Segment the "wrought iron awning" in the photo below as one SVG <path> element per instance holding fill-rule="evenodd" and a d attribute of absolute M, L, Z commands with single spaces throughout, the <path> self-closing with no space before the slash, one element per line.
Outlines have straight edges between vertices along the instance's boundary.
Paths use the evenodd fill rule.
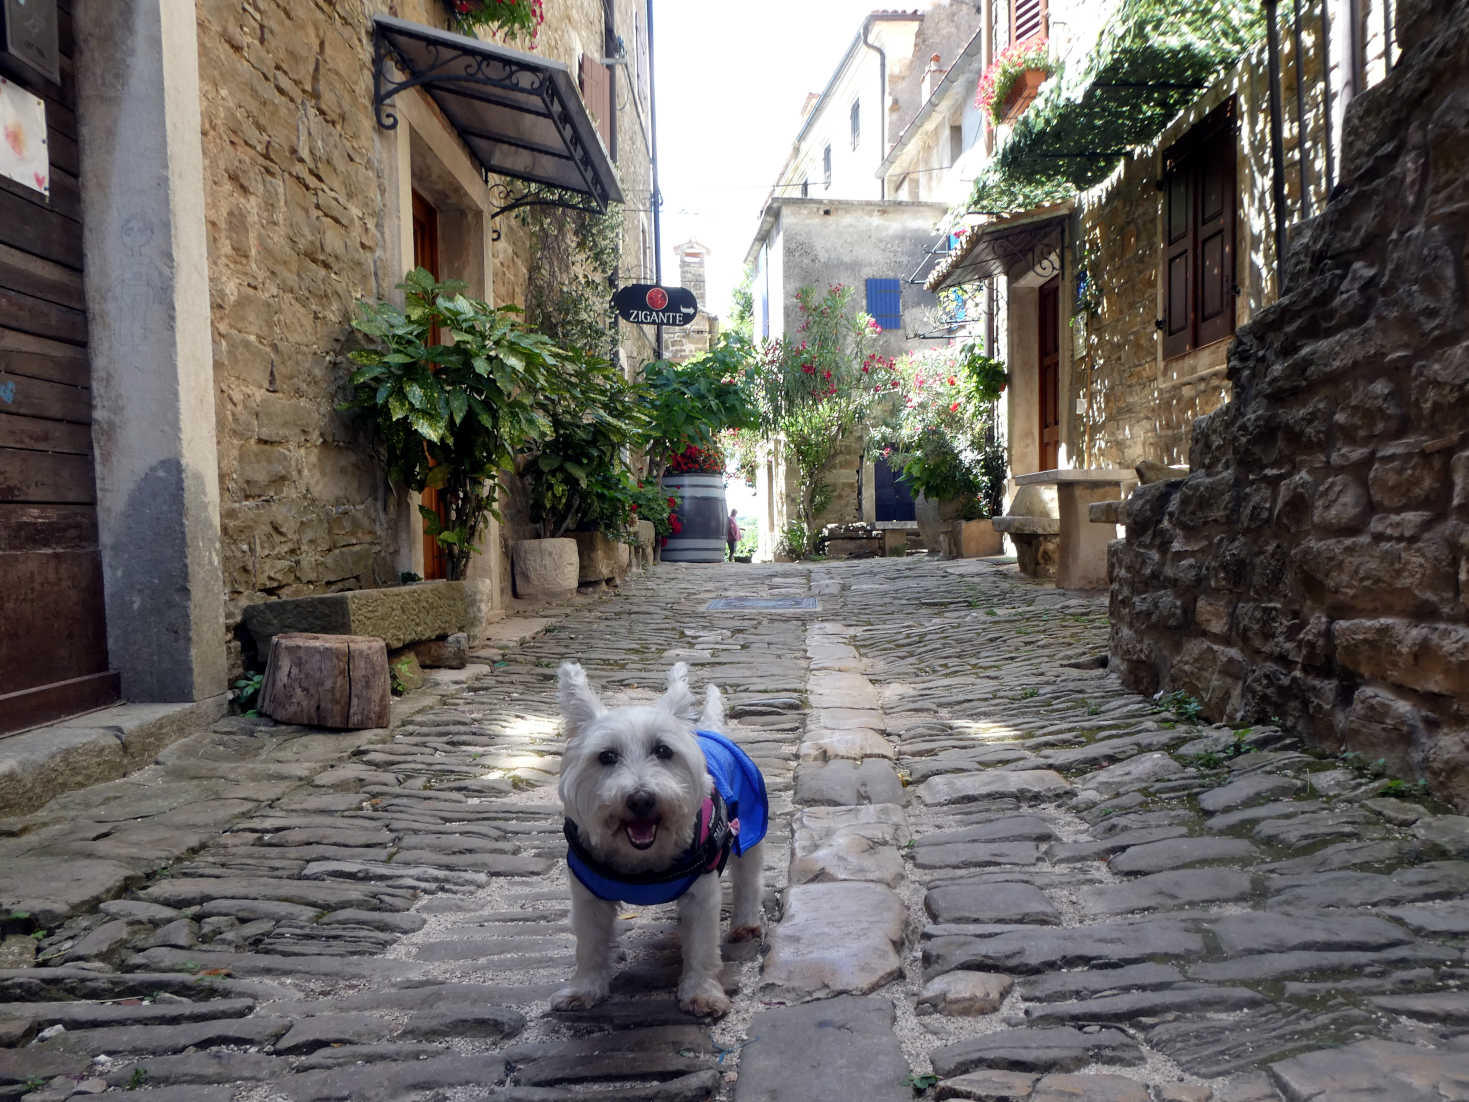
<path fill-rule="evenodd" d="M 1065 203 L 999 219 L 972 228 L 946 265 L 933 273 L 927 288 L 935 292 L 1008 273 L 1023 261 L 1028 261 L 1027 270 L 1043 275 L 1057 274 L 1047 267 L 1058 267 L 1064 224 L 1069 217 L 1072 205 Z"/>
<path fill-rule="evenodd" d="M 492 175 L 534 184 L 494 211 L 494 216 L 525 205 L 552 205 L 599 211 L 623 198 L 616 175 L 566 66 L 548 59 L 474 38 L 380 15 L 374 19 L 374 108 L 379 126 L 393 130 L 400 122 L 389 101 L 405 89 L 422 88 L 456 131 L 490 185 Z"/>

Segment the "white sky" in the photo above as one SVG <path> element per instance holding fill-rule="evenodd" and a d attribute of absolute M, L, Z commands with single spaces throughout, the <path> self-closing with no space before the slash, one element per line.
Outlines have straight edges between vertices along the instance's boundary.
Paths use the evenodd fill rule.
<path fill-rule="evenodd" d="M 655 0 L 653 17 L 660 187 L 664 198 L 662 230 L 664 282 L 676 284 L 679 270 L 672 247 L 693 237 L 709 248 L 706 302 L 699 304 L 720 317 L 728 316 L 731 292 L 742 276 L 744 255 L 757 229 L 760 209 L 794 141 L 807 92 L 821 92 L 870 11 L 886 8 L 919 9 L 928 7 L 928 0 L 887 5 L 869 0 Z"/>

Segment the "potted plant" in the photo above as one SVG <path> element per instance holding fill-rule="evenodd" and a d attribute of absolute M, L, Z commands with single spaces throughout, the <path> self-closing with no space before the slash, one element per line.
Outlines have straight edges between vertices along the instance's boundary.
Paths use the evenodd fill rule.
<path fill-rule="evenodd" d="M 399 285 L 405 304 L 361 302 L 352 325 L 369 343 L 350 354 L 357 367 L 351 376 L 352 397 L 342 408 L 363 410 L 373 421 L 383 448 L 389 479 L 417 493 L 436 486 L 443 516 L 421 506 L 426 531 L 445 549 L 447 577 L 462 579 L 487 516 L 497 515 L 496 496 L 499 474 L 513 468 L 517 454 L 538 445 L 552 430 L 541 395 L 552 389 L 570 355 L 546 338 L 521 326 L 515 307 L 495 308 L 464 295 L 464 283 L 437 280 L 426 269 L 416 268 Z"/>
<path fill-rule="evenodd" d="M 1004 451 L 993 439 L 993 401 L 1004 385 L 1004 365 L 982 354 L 971 344 L 961 348 L 905 356 L 897 368 L 905 392 L 886 420 L 875 427 L 871 442 L 902 470 L 902 477 L 914 492 L 917 522 L 929 550 L 947 557 L 992 554 L 999 552 L 999 536 L 986 521 L 1003 507 Z"/>
<path fill-rule="evenodd" d="M 527 456 L 522 466 L 528 493 L 530 517 L 543 540 L 569 539 L 577 544 L 578 581 L 587 582 L 617 578 L 627 569 L 630 546 L 637 543 L 636 524 L 639 510 L 656 513 L 652 498 L 641 491 L 627 458 L 645 448 L 649 430 L 645 391 L 639 385 L 628 383 L 617 369 L 603 359 L 581 353 L 570 356 L 562 374 L 543 394 L 550 428 L 535 454 Z"/>
<path fill-rule="evenodd" d="M 1012 45 L 1002 52 L 983 73 L 978 82 L 975 105 L 986 112 L 994 125 L 1014 121 L 1035 98 L 1041 85 L 1056 69 L 1049 56 L 1047 40 L 1043 38 L 1032 38 Z"/>
<path fill-rule="evenodd" d="M 473 36 L 479 28 L 485 28 L 503 37 L 506 41 L 518 40 L 533 50 L 540 27 L 544 21 L 543 0 L 444 0 L 452 26 L 461 33 Z"/>

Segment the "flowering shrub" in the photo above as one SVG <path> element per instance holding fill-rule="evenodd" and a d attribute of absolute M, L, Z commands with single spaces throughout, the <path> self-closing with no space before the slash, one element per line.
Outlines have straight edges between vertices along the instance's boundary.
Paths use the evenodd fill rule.
<path fill-rule="evenodd" d="M 703 449 L 690 444 L 681 452 L 676 454 L 668 461 L 666 473 L 677 474 L 699 473 L 720 474 L 725 471 L 725 458 L 718 445 L 712 443 Z"/>
<path fill-rule="evenodd" d="M 1002 121 L 1005 103 L 1018 78 L 1028 70 L 1041 70 L 1049 76 L 1056 69 L 1049 56 L 1047 40 L 1043 38 L 1033 38 L 1012 45 L 1000 53 L 980 77 L 977 87 L 975 105 L 985 111 L 996 126 Z"/>
<path fill-rule="evenodd" d="M 830 502 L 833 493 L 825 481 L 825 472 L 845 436 L 864 422 L 867 411 L 880 395 L 891 389 L 893 360 L 876 354 L 872 344 L 882 332 L 869 315 L 852 309 L 853 288 L 833 283 L 823 296 L 807 286 L 795 294 L 801 321 L 793 338 L 766 342 L 760 348 L 756 368 L 748 380 L 759 415 L 759 435 L 766 440 L 782 438 L 798 470 L 801 495 L 798 505 L 799 521 L 813 543 L 817 518 Z"/>
<path fill-rule="evenodd" d="M 936 500 L 959 500 L 967 504 L 966 513 L 977 517 L 997 515 L 1003 506 L 1004 472 L 1004 448 L 994 439 L 993 384 L 975 373 L 976 359 L 984 361 L 982 372 L 991 373 L 996 362 L 975 354 L 971 346 L 913 353 L 901 359 L 896 368 L 898 394 L 885 421 L 874 429 L 870 443 L 894 466 L 901 467 L 903 478 L 914 491 Z"/>
<path fill-rule="evenodd" d="M 479 27 L 485 27 L 509 40 L 521 39 L 529 48 L 534 49 L 540 27 L 544 21 L 543 0 L 446 0 L 452 22 L 460 32 L 473 35 Z"/>

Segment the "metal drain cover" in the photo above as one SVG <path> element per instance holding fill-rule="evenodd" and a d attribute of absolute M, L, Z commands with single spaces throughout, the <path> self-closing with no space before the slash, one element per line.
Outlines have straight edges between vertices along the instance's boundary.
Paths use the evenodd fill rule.
<path fill-rule="evenodd" d="M 712 599 L 706 606 L 706 611 L 745 610 L 759 610 L 763 611 L 782 610 L 817 610 L 821 607 L 816 597 L 777 597 L 769 598 L 747 597 Z"/>

